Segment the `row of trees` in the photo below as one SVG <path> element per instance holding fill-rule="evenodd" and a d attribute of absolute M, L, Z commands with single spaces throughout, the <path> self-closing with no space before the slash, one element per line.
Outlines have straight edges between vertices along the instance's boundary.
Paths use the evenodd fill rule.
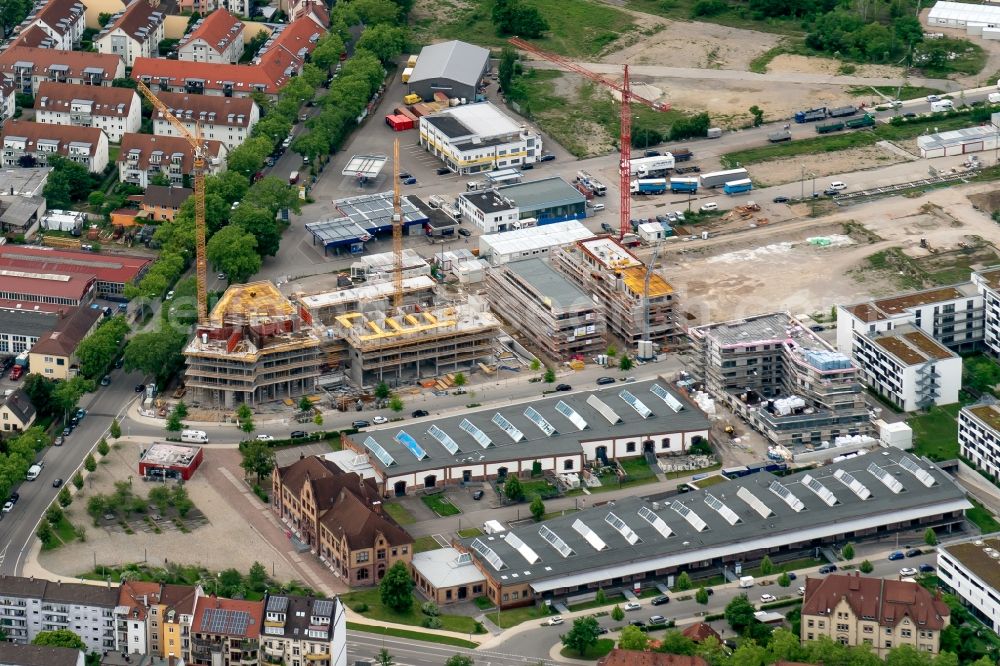
<path fill-rule="evenodd" d="M 7 498 L 11 490 L 23 480 L 37 453 L 48 444 L 50 440 L 44 430 L 39 427 L 34 427 L 13 438 L 5 441 L 3 449 L 0 449 L 0 497 Z"/>
<path fill-rule="evenodd" d="M 79 375 L 69 380 L 56 381 L 35 373 L 28 375 L 22 387 L 32 404 L 35 408 L 40 421 L 57 417 L 63 417 L 76 409 L 79 400 L 86 392 L 93 391 L 95 387 L 94 382 Z"/>
<path fill-rule="evenodd" d="M 97 329 L 81 341 L 76 351 L 79 362 L 79 372 L 84 378 L 95 380 L 103 376 L 116 358 L 129 331 L 129 327 L 123 316 L 115 316 L 102 321 Z"/>
<path fill-rule="evenodd" d="M 855 60 L 866 62 L 883 62 L 894 61 L 906 55 L 923 41 L 923 28 L 913 15 L 899 16 L 880 23 L 848 8 L 839 8 L 817 17 L 806 37 L 806 45 L 816 50 L 849 57 Z"/>
<path fill-rule="evenodd" d="M 491 17 L 498 36 L 505 36 L 514 35 L 529 38 L 540 38 L 549 30 L 550 26 L 537 8 L 522 0 L 494 0 Z"/>

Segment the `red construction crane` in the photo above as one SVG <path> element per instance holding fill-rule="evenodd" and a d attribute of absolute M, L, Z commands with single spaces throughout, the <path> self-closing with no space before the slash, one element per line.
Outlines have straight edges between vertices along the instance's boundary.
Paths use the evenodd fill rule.
<path fill-rule="evenodd" d="M 620 162 L 619 166 L 620 176 L 620 239 L 631 231 L 631 201 L 630 194 L 631 176 L 630 172 L 631 136 L 631 102 L 636 102 L 658 111 L 666 111 L 670 109 L 670 105 L 666 103 L 657 103 L 635 94 L 630 90 L 628 65 L 624 66 L 623 81 L 619 83 L 586 69 L 564 57 L 544 51 L 517 37 L 508 39 L 510 43 L 520 49 L 541 58 L 557 64 L 564 69 L 577 73 L 605 87 L 618 92 L 621 96 L 620 123 Z"/>

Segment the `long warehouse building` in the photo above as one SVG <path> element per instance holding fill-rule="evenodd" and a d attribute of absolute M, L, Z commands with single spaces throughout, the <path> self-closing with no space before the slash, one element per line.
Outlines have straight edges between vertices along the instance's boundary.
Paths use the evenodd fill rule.
<path fill-rule="evenodd" d="M 737 562 L 755 562 L 768 555 L 777 561 L 811 553 L 817 546 L 879 538 L 901 531 L 931 528 L 946 533 L 960 527 L 970 505 L 963 490 L 933 463 L 894 449 L 779 478 L 765 471 L 659 502 L 637 497 L 625 498 L 537 524 L 519 527 L 505 533 L 463 539 L 455 544 L 469 554 L 486 578 L 486 597 L 503 607 L 527 606 L 539 600 L 616 587 L 652 587 L 659 580 L 686 570 L 693 575 L 716 575 Z"/>

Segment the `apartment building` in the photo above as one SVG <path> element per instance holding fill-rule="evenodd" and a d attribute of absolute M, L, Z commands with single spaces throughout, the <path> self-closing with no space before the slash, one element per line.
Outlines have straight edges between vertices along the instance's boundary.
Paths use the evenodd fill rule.
<path fill-rule="evenodd" d="M 9 642 L 28 644 L 41 632 L 68 629 L 77 634 L 86 645 L 88 652 L 100 652 L 117 649 L 114 614 L 118 598 L 118 589 L 108 586 L 55 582 L 40 579 L 0 575 L 0 622 Z"/>
<path fill-rule="evenodd" d="M 494 312 L 511 325 L 547 357 L 558 362 L 603 352 L 607 346 L 605 323 L 602 308 L 577 286 L 541 259 L 533 259 L 490 268 L 487 272 L 486 286 L 488 299 Z"/>
<path fill-rule="evenodd" d="M 60 315 L 53 330 L 43 335 L 29 351 L 29 362 L 30 372 L 55 380 L 64 380 L 75 376 L 77 364 L 76 350 L 82 340 L 95 330 L 102 319 L 101 309 L 86 307 L 78 307 L 66 316 Z"/>
<path fill-rule="evenodd" d="M 320 457 L 304 457 L 288 466 L 276 468 L 272 475 L 272 509 L 280 520 L 330 568 L 352 585 L 371 585 L 379 582 L 388 568 L 398 561 L 411 563 L 413 539 L 388 516 L 381 511 L 381 495 L 375 481 L 352 472 L 345 472 L 333 462 Z"/>
<path fill-rule="evenodd" d="M 248 65 L 236 65 L 225 63 L 196 63 L 156 58 L 138 58 L 130 74 L 133 79 L 142 81 L 154 91 L 212 95 L 219 95 L 227 97 L 247 97 L 259 92 L 274 100 L 283 86 L 301 70 L 302 62 L 293 54 L 280 49 L 268 51 L 267 57 Z"/>
<path fill-rule="evenodd" d="M 0 663 L 4 666 L 85 666 L 86 662 L 85 654 L 82 650 L 58 647 L 27 645 L 4 642 L 0 642 Z"/>
<path fill-rule="evenodd" d="M 55 48 L 70 51 L 79 46 L 86 26 L 85 19 L 85 6 L 78 0 L 40 0 L 22 24 L 22 30 L 37 26 L 48 35 L 56 44 Z"/>
<path fill-rule="evenodd" d="M 1000 267 L 992 267 L 972 273 L 971 281 L 976 287 L 983 300 L 982 327 L 982 333 L 983 345 L 986 351 L 995 357 L 1000 357 Z"/>
<path fill-rule="evenodd" d="M 194 134 L 196 125 L 200 127 L 202 138 L 222 142 L 228 150 L 233 150 L 244 142 L 260 118 L 260 108 L 250 97 L 230 97 L 162 92 L 157 95 L 174 116 L 179 120 Z M 154 111 L 153 120 L 153 134 L 160 136 L 179 136 L 178 130 L 158 111 Z"/>
<path fill-rule="evenodd" d="M 1000 406 L 992 397 L 987 396 L 974 405 L 963 406 L 959 411 L 958 426 L 958 439 L 962 456 L 973 463 L 978 469 L 991 477 L 995 482 L 1000 480 Z"/>
<path fill-rule="evenodd" d="M 320 599 L 290 595 L 267 595 L 264 602 L 265 612 L 261 641 L 262 661 L 285 664 L 291 666 L 308 664 L 312 666 L 347 666 L 346 616 L 343 604 L 337 599 Z"/>
<path fill-rule="evenodd" d="M 92 173 L 102 173 L 108 164 L 109 154 L 108 134 L 96 127 L 85 127 L 66 125 L 53 125 L 21 120 L 10 120 L 4 124 L 0 139 L 2 146 L 0 161 L 4 167 L 19 166 L 23 167 L 46 166 L 50 156 L 57 155 L 83 165 Z"/>
<path fill-rule="evenodd" d="M 16 88 L 12 81 L 0 79 L 0 123 L 5 120 L 13 117 L 16 111 Z"/>
<path fill-rule="evenodd" d="M 823 578 L 807 578 L 801 616 L 801 638 L 803 642 L 814 641 L 824 636 L 848 646 L 869 646 L 876 655 L 885 658 L 892 648 L 908 645 L 919 651 L 935 655 L 939 652 L 941 632 L 950 624 L 950 608 L 941 598 L 915 582 L 867 577 L 856 573 L 852 575 L 833 574 Z"/>
<path fill-rule="evenodd" d="M 13 84 L 18 92 L 33 95 L 43 81 L 48 81 L 110 87 L 113 79 L 125 77 L 125 66 L 120 57 L 107 54 L 87 52 L 74 52 L 56 49 L 21 46 L 13 46 L 0 53 L 0 79 Z"/>
<path fill-rule="evenodd" d="M 193 190 L 189 188 L 167 186 L 149 185 L 142 196 L 141 207 L 146 219 L 153 221 L 172 221 L 183 203 L 193 194 Z"/>
<path fill-rule="evenodd" d="M 115 609 L 118 650 L 123 653 L 149 655 L 167 658 L 171 656 L 187 661 L 190 657 L 190 630 L 197 599 L 205 594 L 200 587 L 140 581 L 124 581 L 118 589 L 118 604 Z"/>
<path fill-rule="evenodd" d="M 857 369 L 848 356 L 838 352 L 788 313 L 776 312 L 732 321 L 705 325 L 688 329 L 696 359 L 694 371 L 703 378 L 707 391 L 718 400 L 722 400 L 773 444 L 810 450 L 827 442 L 833 444 L 838 436 L 869 434 L 873 431 Z"/>
<path fill-rule="evenodd" d="M 149 186 L 153 178 L 159 174 L 165 174 L 168 178 L 171 186 L 182 186 L 186 184 L 185 178 L 192 178 L 194 168 L 194 150 L 185 138 L 129 133 L 123 137 L 118 158 L 119 180 L 145 188 Z M 225 171 L 228 149 L 218 140 L 206 140 L 209 154 L 205 167 L 205 175 L 215 175 Z"/>
<path fill-rule="evenodd" d="M 542 153 L 542 136 L 506 115 L 488 101 L 458 106 L 419 118 L 419 145 L 440 159 L 452 170 L 461 174 L 471 174 L 536 162 Z"/>
<path fill-rule="evenodd" d="M 663 348 L 678 335 L 674 315 L 675 293 L 673 287 L 660 275 L 647 267 L 638 257 L 612 238 L 595 238 L 552 249 L 552 265 L 597 302 L 603 310 L 609 337 L 613 336 L 625 341 L 630 351 L 642 340 L 648 340 Z"/>
<path fill-rule="evenodd" d="M 165 35 L 165 14 L 156 8 L 146 0 L 135 0 L 122 11 L 114 15 L 94 40 L 94 44 L 99 53 L 112 54 L 121 57 L 127 67 L 132 67 L 137 57 L 159 57 L 158 47 Z"/>
<path fill-rule="evenodd" d="M 196 12 L 203 16 L 207 15 L 218 7 L 225 3 L 215 0 L 178 0 L 178 7 L 181 12 L 193 13 Z"/>
<path fill-rule="evenodd" d="M 243 30 L 244 24 L 224 8 L 219 8 L 196 23 L 192 30 L 181 39 L 178 48 L 178 60 L 183 61 L 222 64 L 237 64 L 244 51 Z"/>
<path fill-rule="evenodd" d="M 260 662 L 260 637 L 264 613 L 264 603 L 259 601 L 234 600 L 211 596 L 198 598 L 191 628 L 191 658 L 187 663 L 203 666 L 257 666 Z"/>
<path fill-rule="evenodd" d="M 42 48 L 55 49 L 59 48 L 59 42 L 51 37 L 41 28 L 36 25 L 33 25 L 25 29 L 21 30 L 11 42 L 9 46 L 21 46 Z"/>
<path fill-rule="evenodd" d="M 874 333 L 861 333 L 856 330 L 852 357 L 859 369 L 859 376 L 863 383 L 887 401 L 903 411 L 910 411 L 958 402 L 962 376 L 962 358 L 912 324 L 904 324 L 890 329 Z"/>
<path fill-rule="evenodd" d="M 280 50 L 293 54 L 300 62 L 304 62 L 315 48 L 321 36 L 325 34 L 326 30 L 320 26 L 310 13 L 285 25 L 278 25 L 272 33 L 269 39 L 262 48 L 258 58 L 264 59 L 268 53 Z"/>
<path fill-rule="evenodd" d="M 964 606 L 996 633 L 1000 633 L 1000 555 L 1000 538 L 993 536 L 977 537 L 937 547 L 937 574 L 940 582 L 960 598 Z"/>
<path fill-rule="evenodd" d="M 44 124 L 95 127 L 104 131 L 112 143 L 120 142 L 125 133 L 138 132 L 141 126 L 141 103 L 137 93 L 129 88 L 101 87 L 66 83 L 44 82 L 39 86 L 35 99 L 35 121 Z"/>

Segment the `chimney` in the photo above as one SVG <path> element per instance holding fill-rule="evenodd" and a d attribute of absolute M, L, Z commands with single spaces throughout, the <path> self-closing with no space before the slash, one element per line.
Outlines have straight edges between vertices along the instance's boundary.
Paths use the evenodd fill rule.
<path fill-rule="evenodd" d="M 304 457 L 304 453 L 300 452 L 299 461 L 304 460 L 305 456 Z"/>
<path fill-rule="evenodd" d="M 375 514 L 381 515 L 381 508 L 382 502 L 378 500 L 372 502 L 372 509 Z"/>

